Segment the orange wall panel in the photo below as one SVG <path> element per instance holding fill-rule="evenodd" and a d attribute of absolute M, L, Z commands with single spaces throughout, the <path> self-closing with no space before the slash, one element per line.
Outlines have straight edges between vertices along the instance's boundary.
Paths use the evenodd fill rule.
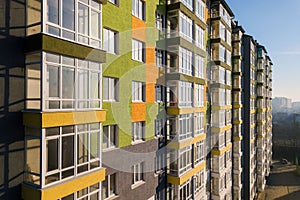
<path fill-rule="evenodd" d="M 146 121 L 146 104 L 144 103 L 132 103 L 132 122 L 142 121 Z"/>
<path fill-rule="evenodd" d="M 153 103 L 155 100 L 155 83 L 147 83 L 146 86 L 146 102 L 149 103 Z"/>
<path fill-rule="evenodd" d="M 132 37 L 138 40 L 145 42 L 146 40 L 146 23 L 142 20 L 141 20 L 134 16 L 132 16 Z"/>

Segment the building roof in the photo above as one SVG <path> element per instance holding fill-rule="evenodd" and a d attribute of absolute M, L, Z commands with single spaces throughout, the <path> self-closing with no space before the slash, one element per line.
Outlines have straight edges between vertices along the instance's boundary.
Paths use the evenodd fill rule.
<path fill-rule="evenodd" d="M 215 5 L 222 4 L 223 6 L 231 17 L 234 17 L 234 13 L 233 12 L 225 0 L 212 0 L 212 5 Z"/>

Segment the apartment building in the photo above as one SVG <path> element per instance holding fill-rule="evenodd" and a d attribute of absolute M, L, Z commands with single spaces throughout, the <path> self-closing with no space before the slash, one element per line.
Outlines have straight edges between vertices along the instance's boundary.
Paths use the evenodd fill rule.
<path fill-rule="evenodd" d="M 232 38 L 231 18 L 233 17 L 233 13 L 225 1 L 211 1 L 210 18 L 210 23 L 211 31 L 210 29 L 211 55 L 211 80 L 210 84 L 211 104 L 211 145 L 212 149 L 211 154 L 211 199 L 232 199 L 232 102 L 231 98 L 232 92 L 232 42 L 231 44 Z"/>
<path fill-rule="evenodd" d="M 0 187 L 0 198 L 13 199 L 123 199 L 168 200 L 205 199 L 254 199 L 256 194 L 264 189 L 266 176 L 270 173 L 272 154 L 272 62 L 265 48 L 257 43 L 238 23 L 233 21 L 234 14 L 225 0 L 171 0 L 163 2 L 158 0 L 27 0 L 25 4 L 13 1 L 0 2 L 0 8 L 7 8 L 5 17 L 0 24 L 5 24 L 4 43 L 0 47 L 4 57 L 0 59 L 0 87 L 4 92 L 0 99 L 0 121 L 1 127 L 0 136 L 3 143 L 3 164 L 0 179 L 3 183 Z"/>
<path fill-rule="evenodd" d="M 243 52 L 243 45 L 242 38 L 245 31 L 242 26 L 239 25 L 238 22 L 232 22 L 232 46 L 233 50 L 232 61 L 232 105 L 232 117 L 233 129 L 232 127 L 233 157 L 233 199 L 241 199 L 242 195 L 242 188 L 243 184 L 242 179 L 242 158 L 243 152 L 242 154 L 243 133 L 242 129 L 243 121 L 242 111 L 243 107 L 242 96 L 243 89 L 242 78 L 243 74 L 242 70 Z"/>

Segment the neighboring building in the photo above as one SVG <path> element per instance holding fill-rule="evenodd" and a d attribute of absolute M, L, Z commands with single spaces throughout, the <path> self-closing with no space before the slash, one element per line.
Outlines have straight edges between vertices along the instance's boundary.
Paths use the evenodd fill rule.
<path fill-rule="evenodd" d="M 212 147 L 211 156 L 211 199 L 232 199 L 232 119 L 232 102 L 231 98 L 232 94 L 232 47 L 231 41 L 232 37 L 231 35 L 232 31 L 231 26 L 233 14 L 231 10 L 225 1 L 212 1 L 210 6 L 211 6 L 210 12 L 211 42 L 210 46 L 211 50 L 211 80 L 210 84 L 211 104 L 211 143 Z"/>
<path fill-rule="evenodd" d="M 0 27 L 6 30 L 1 36 L 0 83 L 0 120 L 0 138 L 2 150 L 0 166 L 0 199 L 99 199 L 177 200 L 196 199 L 254 199 L 257 193 L 263 190 L 269 173 L 272 154 L 272 63 L 264 47 L 260 45 L 236 22 L 232 21 L 234 14 L 225 0 L 173 0 L 167 1 L 121 0 L 27 0 L 25 4 L 11 1 L 0 1 L 0 11 L 5 14 L 4 19 L 0 18 Z"/>
<path fill-rule="evenodd" d="M 292 100 L 285 97 L 275 97 L 272 102 L 273 110 L 275 112 L 286 112 L 291 110 L 291 108 L 294 108 L 292 101 Z"/>
<path fill-rule="evenodd" d="M 242 157 L 243 129 L 242 131 L 243 123 L 244 118 L 242 114 L 243 105 L 242 98 L 243 86 L 242 80 L 243 74 L 242 70 L 243 70 L 242 66 L 243 58 L 243 44 L 242 37 L 245 32 L 243 28 L 237 24 L 239 23 L 235 21 L 232 25 L 233 28 L 232 39 L 233 54 L 232 63 L 233 72 L 232 70 L 233 77 L 232 84 L 233 84 L 232 101 L 233 110 L 232 113 L 233 127 L 232 131 L 233 139 L 233 199 L 241 199 L 242 195 L 243 182 L 242 181 L 242 173 L 243 169 L 242 162 Z"/>

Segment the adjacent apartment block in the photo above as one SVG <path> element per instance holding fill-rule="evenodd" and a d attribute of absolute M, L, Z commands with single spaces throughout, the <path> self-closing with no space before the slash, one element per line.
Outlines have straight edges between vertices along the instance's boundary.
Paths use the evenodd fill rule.
<path fill-rule="evenodd" d="M 225 0 L 59 0 L 21 0 L 17 1 L 0 1 L 0 55 L 0 199 L 48 200 L 113 200 L 161 200 L 254 199 L 259 192 L 263 191 L 269 174 L 272 156 L 272 62 L 265 47 L 261 45 L 235 21 L 233 12 Z"/>

